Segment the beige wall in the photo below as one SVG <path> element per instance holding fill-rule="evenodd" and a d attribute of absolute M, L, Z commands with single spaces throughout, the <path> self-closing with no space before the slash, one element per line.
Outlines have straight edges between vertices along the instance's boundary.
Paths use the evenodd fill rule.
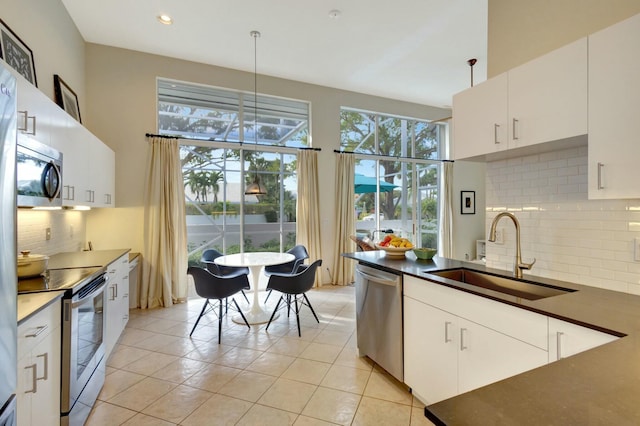
<path fill-rule="evenodd" d="M 57 74 L 74 90 L 78 97 L 81 111 L 81 116 L 84 121 L 86 110 L 84 56 L 84 41 L 60 0 L 0 0 L 0 17 L 22 40 L 33 51 L 36 73 L 37 83 L 38 88 L 54 101 L 53 75 Z"/>
<path fill-rule="evenodd" d="M 116 153 L 116 211 L 96 211 L 90 213 L 87 228 L 87 239 L 94 243 L 94 247 L 114 245 L 120 247 L 130 247 L 135 251 L 143 251 L 143 200 L 147 145 L 144 134 L 156 132 L 156 77 L 162 77 L 252 92 L 254 74 L 95 44 L 88 44 L 86 50 L 86 72 L 89 118 L 85 124 Z M 258 78 L 259 93 L 311 101 L 312 146 L 321 148 L 319 162 L 322 172 L 320 183 L 321 200 L 322 256 L 327 266 L 332 269 L 335 232 L 335 155 L 332 150 L 339 148 L 340 135 L 339 120 L 339 107 L 344 106 L 427 119 L 437 119 L 449 116 L 450 111 L 422 105 L 413 104 L 270 77 L 262 76 Z M 322 280 L 329 282 L 327 274 Z"/>
<path fill-rule="evenodd" d="M 488 57 L 487 76 L 490 78 L 562 46 L 640 12 L 640 1 L 636 0 L 488 0 Z"/>

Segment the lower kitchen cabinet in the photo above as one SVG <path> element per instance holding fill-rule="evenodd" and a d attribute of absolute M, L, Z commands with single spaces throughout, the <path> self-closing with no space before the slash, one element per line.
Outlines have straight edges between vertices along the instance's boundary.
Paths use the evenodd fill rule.
<path fill-rule="evenodd" d="M 412 277 L 405 276 L 404 317 L 404 373 L 405 383 L 410 386 L 415 396 L 426 404 L 431 404 L 543 365 L 548 362 L 548 352 L 546 348 L 547 317 L 533 313 Z M 495 324 L 502 325 L 508 322 L 510 331 L 509 335 L 495 329 Z M 513 324 L 521 323 L 523 329 L 513 328 Z M 522 313 L 523 321 L 518 321 L 518 313 Z M 536 346 L 542 338 L 545 342 Z M 445 305 L 447 310 L 441 309 Z"/>
<path fill-rule="evenodd" d="M 404 379 L 406 384 L 410 386 L 414 395 L 425 403 L 431 403 L 445 399 L 458 394 L 457 372 L 458 358 L 458 347 L 454 337 L 454 327 L 458 318 L 448 313 L 411 298 L 404 297 Z"/>
<path fill-rule="evenodd" d="M 551 317 L 549 319 L 549 362 L 556 361 L 613 341 L 619 337 L 612 335 Z"/>
<path fill-rule="evenodd" d="M 18 326 L 18 354 L 17 421 L 18 426 L 27 425 L 35 425 L 42 426 L 60 424 L 61 330 L 61 302 L 57 301 L 28 319 Z"/>
<path fill-rule="evenodd" d="M 127 253 L 108 265 L 107 269 L 109 280 L 106 291 L 107 291 L 106 324 L 105 349 L 105 355 L 108 359 L 119 337 L 123 331 L 129 319 L 129 254 Z"/>

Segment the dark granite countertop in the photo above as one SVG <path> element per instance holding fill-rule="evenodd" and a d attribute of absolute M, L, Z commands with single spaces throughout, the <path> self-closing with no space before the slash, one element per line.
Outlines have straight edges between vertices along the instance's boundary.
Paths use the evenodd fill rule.
<path fill-rule="evenodd" d="M 495 383 L 428 406 L 424 411 L 435 424 L 456 425 L 636 425 L 640 423 L 640 296 L 539 277 L 525 273 L 524 279 L 578 291 L 538 300 L 525 300 L 445 279 L 429 280 L 447 286 L 540 313 L 612 333 L 623 337 L 613 342 L 546 365 Z M 513 275 L 507 271 L 490 269 L 479 264 L 435 257 L 432 261 L 418 260 L 409 252 L 404 260 L 387 259 L 381 250 L 343 254 L 343 256 L 373 266 L 427 279 L 426 272 L 461 267 L 490 272 L 505 276 Z"/>
<path fill-rule="evenodd" d="M 130 251 L 130 249 L 114 249 L 112 250 L 78 251 L 79 252 L 65 252 L 56 254 L 50 257 L 48 264 L 48 269 L 65 269 L 72 268 L 95 267 L 104 267 L 108 265 Z"/>

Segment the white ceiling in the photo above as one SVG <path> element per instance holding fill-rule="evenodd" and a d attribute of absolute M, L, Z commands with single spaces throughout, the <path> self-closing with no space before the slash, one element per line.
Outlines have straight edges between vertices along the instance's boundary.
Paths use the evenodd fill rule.
<path fill-rule="evenodd" d="M 471 58 L 479 59 L 473 70 L 475 83 L 486 80 L 487 34 L 487 0 L 173 0 L 61 0 L 86 41 L 252 72 L 254 68 L 254 40 L 250 35 L 250 30 L 259 30 L 262 35 L 257 41 L 257 71 L 262 74 L 363 93 L 441 107 L 450 107 L 453 94 L 470 86 L 470 68 L 466 61 Z M 162 13 L 170 14 L 175 23 L 170 26 L 160 24 L 155 18 Z M 329 12 L 338 9 L 341 13 L 337 19 L 331 18 Z"/>

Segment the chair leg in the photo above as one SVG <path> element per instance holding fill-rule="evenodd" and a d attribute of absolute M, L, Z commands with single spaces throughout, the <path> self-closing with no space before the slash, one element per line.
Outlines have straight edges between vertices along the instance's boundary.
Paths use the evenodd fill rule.
<path fill-rule="evenodd" d="M 237 309 L 245 323 L 250 330 L 250 326 L 247 320 L 239 306 L 236 301 L 235 298 L 232 298 L 232 300 L 236 306 Z"/>
<path fill-rule="evenodd" d="M 277 304 L 273 312 L 265 329 L 265 331 L 268 330 L 269 327 L 277 311 L 281 301 L 282 301 L 283 296 L 281 296 L 277 303 Z"/>
<path fill-rule="evenodd" d="M 206 299 L 202 309 L 197 320 L 192 329 L 189 336 L 193 336 L 192 335 L 195 330 L 207 307 L 209 303 L 209 301 L 210 300 Z"/>
<path fill-rule="evenodd" d="M 301 337 L 300 321 L 299 317 L 299 313 L 298 296 L 296 295 L 294 295 L 295 310 L 296 316 L 297 325 L 299 337 Z"/>
<path fill-rule="evenodd" d="M 219 336 L 218 341 L 219 345 L 221 342 L 221 331 L 222 327 L 223 309 L 223 305 L 221 300 L 220 299 L 219 308 L 219 316 L 218 320 L 219 324 L 218 329 Z"/>
<path fill-rule="evenodd" d="M 286 295 L 287 309 L 287 317 L 289 317 L 291 306 L 291 295 L 289 294 Z"/>
<path fill-rule="evenodd" d="M 270 289 L 269 288 L 268 293 L 264 301 L 265 305 L 268 300 L 273 290 L 274 289 Z M 248 303 L 248 300 L 247 301 Z"/>
<path fill-rule="evenodd" d="M 247 303 L 248 304 L 250 304 L 250 302 L 245 292 L 243 291 L 245 290 L 241 290 L 241 292 L 243 296 Z M 266 300 L 265 301 L 266 303 Z"/>
<path fill-rule="evenodd" d="M 303 293 L 303 296 L 306 302 L 308 307 L 309 307 L 313 314 L 317 322 L 319 323 L 319 320 L 312 306 L 305 293 Z"/>

